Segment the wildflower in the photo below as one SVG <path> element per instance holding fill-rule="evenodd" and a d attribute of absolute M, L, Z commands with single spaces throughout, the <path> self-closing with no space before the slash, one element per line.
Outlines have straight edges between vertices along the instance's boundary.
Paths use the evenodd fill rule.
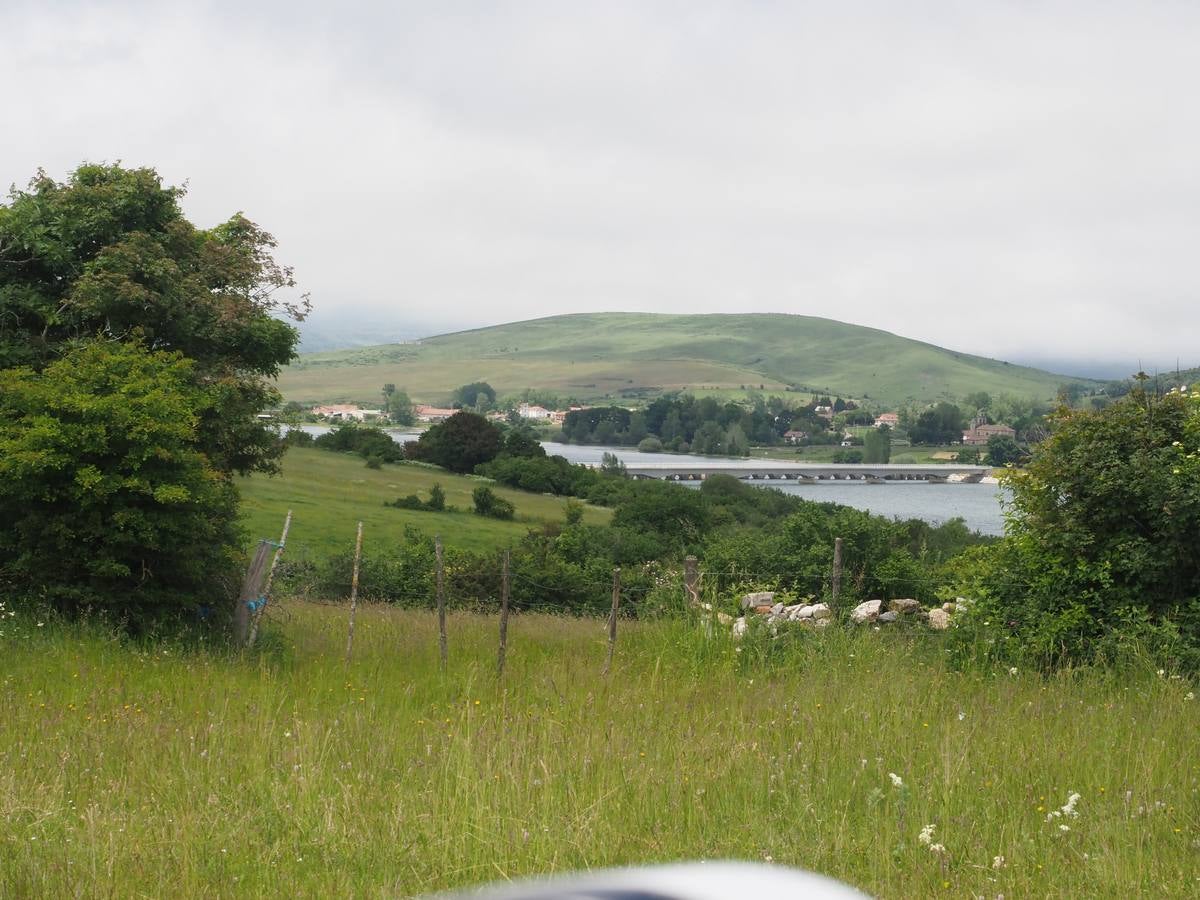
<path fill-rule="evenodd" d="M 1065 824 L 1060 824 L 1058 827 L 1060 832 L 1070 832 L 1070 827 Z"/>
<path fill-rule="evenodd" d="M 992 868 L 996 870 L 1003 868 L 1005 865 L 1005 857 L 1002 855 L 998 855 L 993 858 L 992 864 Z"/>
<path fill-rule="evenodd" d="M 1184 698 L 1187 701 L 1191 701 L 1195 699 L 1195 695 L 1193 691 L 1189 691 Z"/>
<path fill-rule="evenodd" d="M 893 772 L 889 772 L 888 776 L 891 781 L 892 785 L 897 788 L 903 787 L 903 782 L 901 777 Z"/>
<path fill-rule="evenodd" d="M 964 712 L 960 710 L 958 713 L 958 720 L 961 721 L 965 720 L 966 716 L 965 712 Z"/>
<path fill-rule="evenodd" d="M 44 623 L 39 621 L 37 624 L 37 627 L 42 628 L 40 627 L 44 627 Z"/>
<path fill-rule="evenodd" d="M 927 824 L 921 831 L 918 836 L 919 842 L 928 846 L 932 846 L 934 833 L 936 830 L 936 824 Z"/>

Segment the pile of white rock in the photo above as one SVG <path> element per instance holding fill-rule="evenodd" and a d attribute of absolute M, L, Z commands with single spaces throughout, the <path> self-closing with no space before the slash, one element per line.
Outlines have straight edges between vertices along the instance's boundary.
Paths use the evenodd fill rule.
<path fill-rule="evenodd" d="M 748 616 L 758 616 L 774 629 L 779 624 L 793 622 L 818 628 L 827 627 L 833 620 L 832 610 L 827 603 L 799 603 L 788 605 L 776 601 L 776 592 L 764 591 L 744 595 L 741 600 L 742 615 L 735 620 L 723 613 L 718 614 L 721 624 L 731 624 L 734 638 L 741 638 L 748 629 Z M 968 602 L 960 597 L 956 603 L 946 603 L 941 606 L 926 609 L 917 599 L 899 598 L 887 601 L 875 599 L 858 604 L 850 613 L 851 622 L 861 625 L 895 623 L 906 617 L 924 620 L 933 630 L 944 630 L 949 627 L 952 613 Z M 703 604 L 704 609 L 711 610 L 711 606 Z"/>
<path fill-rule="evenodd" d="M 957 602 L 947 602 L 940 607 L 924 608 L 919 601 L 909 598 L 898 598 L 886 602 L 878 599 L 865 601 L 854 608 L 850 614 L 851 621 L 856 624 L 887 624 L 899 621 L 903 617 L 912 615 L 926 621 L 931 629 L 944 630 L 950 626 L 951 616 L 959 606 L 967 603 L 965 599 L 959 597 Z"/>
<path fill-rule="evenodd" d="M 747 614 L 760 616 L 772 627 L 785 622 L 794 622 L 818 628 L 827 627 L 832 620 L 832 610 L 826 603 L 799 603 L 788 605 L 775 601 L 776 593 L 767 591 L 748 594 L 742 597 L 741 604 L 744 614 L 733 622 L 733 636 L 738 637 L 744 635 L 747 629 Z"/>

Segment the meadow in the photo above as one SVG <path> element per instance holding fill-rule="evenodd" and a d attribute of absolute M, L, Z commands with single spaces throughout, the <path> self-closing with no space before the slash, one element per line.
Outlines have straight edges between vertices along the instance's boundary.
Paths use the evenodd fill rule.
<path fill-rule="evenodd" d="M 741 396 L 751 387 L 778 393 L 788 385 L 850 397 L 869 397 L 884 404 L 957 398 L 978 390 L 1045 400 L 1053 398 L 1066 376 L 957 352 L 878 330 L 814 317 L 783 315 L 655 315 L 629 312 L 558 316 L 433 337 L 421 341 L 303 355 L 280 374 L 279 385 L 286 398 L 304 403 L 339 401 L 378 402 L 381 385 L 393 382 L 419 401 L 445 403 L 456 386 L 484 379 L 503 395 L 533 387 L 586 401 L 620 398 L 623 393 L 697 389 L 719 396 Z"/>
<path fill-rule="evenodd" d="M 504 488 L 477 476 L 462 476 L 419 464 L 386 464 L 379 469 L 369 469 L 360 456 L 292 446 L 282 461 L 282 473 L 275 477 L 255 475 L 240 479 L 242 521 L 250 537 L 277 540 L 288 509 L 293 510 L 294 518 L 288 542 L 290 556 L 325 555 L 353 547 L 357 521 L 363 521 L 365 546 L 399 542 L 406 526 L 441 536 L 447 545 L 486 549 L 509 545 L 519 540 L 529 529 L 564 518 L 565 499 Z M 510 522 L 486 518 L 473 514 L 472 490 L 484 483 L 516 506 L 516 518 Z M 435 482 L 444 488 L 447 505 L 457 507 L 457 512 L 436 513 L 385 507 L 384 503 L 415 492 L 424 500 Z M 607 524 L 612 511 L 588 505 L 584 509 L 584 521 L 590 524 Z"/>
<path fill-rule="evenodd" d="M 0 629 L 0 896 L 397 896 L 555 872 L 664 860 L 734 858 L 791 865 L 829 874 L 880 897 L 1195 897 L 1200 889 L 1200 718 L 1191 685 L 1162 673 L 1069 672 L 1048 678 L 1021 671 L 950 671 L 937 635 L 831 629 L 736 645 L 687 619 L 622 623 L 612 672 L 601 678 L 606 632 L 599 620 L 522 614 L 510 623 L 508 669 L 496 678 L 496 618 L 462 613 L 449 616 L 450 664 L 439 667 L 434 615 L 382 606 L 359 607 L 353 659 L 345 662 L 347 607 L 291 601 L 271 607 L 262 646 L 250 655 L 175 641 L 138 645 L 103 629 L 5 612 Z"/>

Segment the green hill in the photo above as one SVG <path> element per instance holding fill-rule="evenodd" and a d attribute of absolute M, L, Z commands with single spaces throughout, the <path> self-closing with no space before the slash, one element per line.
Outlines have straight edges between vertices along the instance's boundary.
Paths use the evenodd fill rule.
<path fill-rule="evenodd" d="M 416 401 L 444 402 L 457 385 L 485 379 L 502 394 L 535 387 L 588 401 L 654 391 L 759 388 L 779 391 L 790 385 L 802 390 L 872 398 L 885 404 L 957 398 L 978 390 L 1049 400 L 1069 377 L 953 351 L 879 330 L 813 317 L 776 314 L 714 315 L 667 315 L 632 313 L 600 313 L 558 316 L 448 334 L 413 342 L 304 355 L 279 378 L 286 399 L 304 402 L 377 401 L 380 385 L 391 382 L 406 389 Z"/>

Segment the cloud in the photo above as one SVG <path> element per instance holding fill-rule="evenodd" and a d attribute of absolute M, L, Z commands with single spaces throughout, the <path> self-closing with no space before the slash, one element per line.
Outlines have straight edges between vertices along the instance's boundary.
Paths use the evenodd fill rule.
<path fill-rule="evenodd" d="M 83 159 L 155 165 L 169 182 L 189 181 L 188 212 L 198 223 L 216 222 L 239 208 L 273 232 L 319 306 L 343 316 L 425 323 L 432 330 L 583 310 L 774 311 L 830 316 L 992 356 L 1196 363 L 1200 180 L 1196 173 L 1200 110 L 1188 92 L 1200 75 L 1200 8 L 1179 4 L 794 4 L 772 3 L 104 4 L 8 5 L 0 16 L 9 49 L 0 64 L 7 91 L 0 175 L 21 183 L 40 165 L 59 176 Z"/>

